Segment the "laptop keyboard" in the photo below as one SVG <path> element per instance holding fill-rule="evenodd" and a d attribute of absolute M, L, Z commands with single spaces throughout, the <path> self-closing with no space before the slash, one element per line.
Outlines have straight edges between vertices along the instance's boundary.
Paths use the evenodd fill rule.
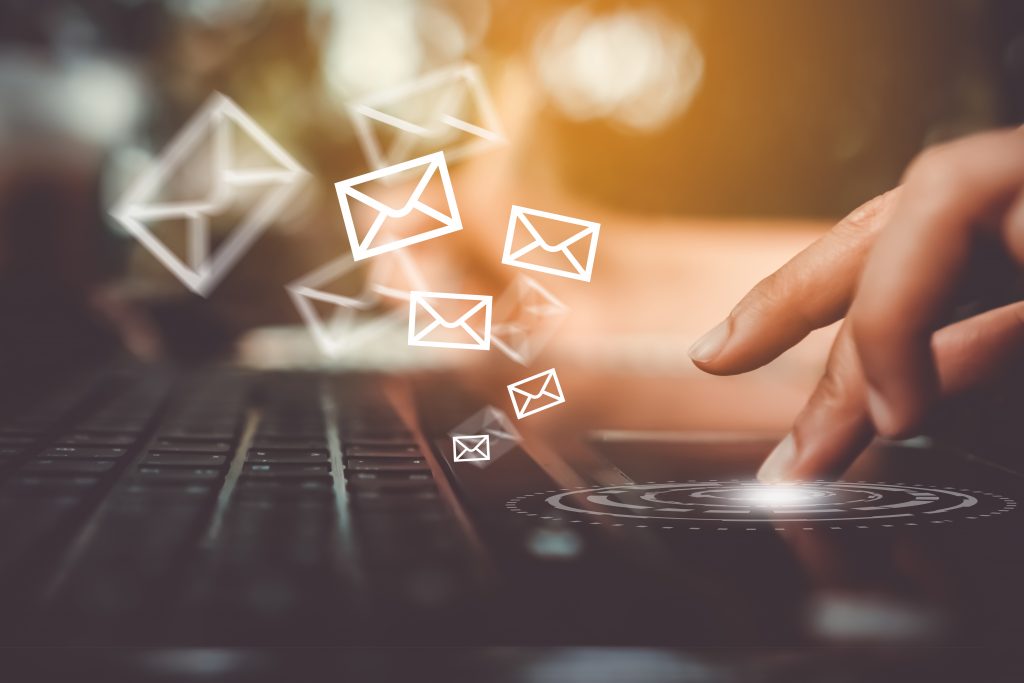
<path fill-rule="evenodd" d="M 371 381 L 354 377 L 219 370 L 181 376 L 169 371 L 130 368 L 108 373 L 59 393 L 58 399 L 0 423 L 0 622 L 6 642 L 248 642 L 263 635 L 277 642 L 337 642 L 372 598 L 374 612 L 358 623 L 364 635 L 383 614 L 380 606 L 427 611 L 457 604 L 470 584 L 467 546 L 450 507 L 443 499 L 427 458 Z"/>

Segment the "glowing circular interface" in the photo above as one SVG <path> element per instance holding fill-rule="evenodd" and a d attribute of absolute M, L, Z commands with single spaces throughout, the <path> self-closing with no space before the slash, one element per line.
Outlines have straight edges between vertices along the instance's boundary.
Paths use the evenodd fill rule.
<path fill-rule="evenodd" d="M 690 481 L 636 484 L 548 491 L 523 495 L 509 501 L 505 506 L 515 513 L 547 520 L 557 520 L 580 523 L 641 526 L 655 528 L 702 528 L 710 524 L 720 528 L 743 527 L 750 524 L 766 527 L 825 524 L 839 529 L 844 525 L 907 526 L 948 523 L 956 519 L 980 519 L 1008 512 L 1017 506 L 1012 499 L 994 493 L 946 487 L 859 482 L 812 482 L 788 485 L 771 485 L 742 481 Z"/>

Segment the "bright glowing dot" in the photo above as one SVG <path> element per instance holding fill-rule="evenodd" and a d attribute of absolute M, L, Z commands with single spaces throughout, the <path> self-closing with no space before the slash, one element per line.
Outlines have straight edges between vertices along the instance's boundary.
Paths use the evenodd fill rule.
<path fill-rule="evenodd" d="M 814 497 L 812 492 L 800 487 L 788 485 L 765 485 L 751 488 L 742 498 L 755 505 L 772 507 L 788 505 L 801 504 Z"/>

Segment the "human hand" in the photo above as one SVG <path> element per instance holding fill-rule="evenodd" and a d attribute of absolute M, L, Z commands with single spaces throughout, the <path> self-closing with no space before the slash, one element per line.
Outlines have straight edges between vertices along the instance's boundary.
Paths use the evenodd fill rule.
<path fill-rule="evenodd" d="M 787 437 L 774 449 L 757 474 L 760 479 L 771 482 L 834 476 L 842 472 L 876 434 L 897 438 L 915 433 L 940 402 L 997 380 L 1004 368 L 1024 356 L 1024 303 L 1011 284 L 1024 266 L 1024 130 L 1006 130 L 983 133 L 928 149 L 911 164 L 900 187 L 866 203 L 747 294 L 725 320 L 691 346 L 690 356 L 701 370 L 722 375 L 746 372 L 769 362 L 815 329 L 844 318 L 823 375 Z M 987 291 L 998 293 L 1006 304 L 953 323 L 955 311 Z"/>

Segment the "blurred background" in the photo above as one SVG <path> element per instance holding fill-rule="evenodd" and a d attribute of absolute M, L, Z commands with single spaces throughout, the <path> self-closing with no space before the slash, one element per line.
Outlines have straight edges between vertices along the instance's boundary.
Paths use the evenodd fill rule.
<path fill-rule="evenodd" d="M 347 250 L 332 183 L 372 169 L 355 138 L 346 103 L 465 59 L 480 66 L 509 141 L 502 148 L 452 166 L 466 229 L 480 236 L 477 251 L 496 262 L 511 202 L 603 222 L 596 277 L 588 289 L 555 289 L 577 316 L 561 343 L 585 338 L 589 355 L 683 364 L 685 344 L 724 315 L 737 297 L 855 206 L 896 184 L 904 167 L 923 146 L 980 129 L 1019 122 L 1024 104 L 1024 7 L 1012 0 L 776 0 L 756 4 L 739 0 L 93 0 L 5 0 L 0 9 L 0 333 L 7 373 L 26 373 L 34 356 L 70 364 L 119 344 L 142 357 L 208 358 L 229 354 L 251 329 L 300 322 L 283 286 Z M 215 90 L 229 95 L 313 175 L 310 184 L 208 299 L 191 294 L 107 215 L 107 209 Z M 647 342 L 656 337 L 669 343 L 653 353 Z"/>

